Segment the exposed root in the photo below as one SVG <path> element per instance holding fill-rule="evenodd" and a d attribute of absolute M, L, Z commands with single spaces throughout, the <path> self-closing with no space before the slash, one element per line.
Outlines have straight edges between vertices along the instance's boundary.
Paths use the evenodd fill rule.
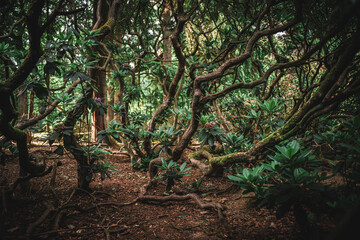
<path fill-rule="evenodd" d="M 19 184 L 27 181 L 31 179 L 31 178 L 38 177 L 42 177 L 50 173 L 53 167 L 51 165 L 48 169 L 43 172 L 39 174 L 30 174 L 24 177 L 20 177 L 16 180 L 11 188 L 11 192 L 14 192 L 16 188 Z"/>
<path fill-rule="evenodd" d="M 211 163 L 212 163 L 214 158 L 212 154 L 204 147 L 204 148 L 193 153 L 189 155 L 190 161 L 193 165 L 197 166 L 200 170 L 205 176 L 222 176 L 223 171 L 223 167 L 216 167 L 216 165 L 212 165 Z M 207 165 L 199 160 L 204 158 L 207 159 L 210 164 L 211 165 Z M 221 146 L 220 146 L 215 150 L 219 151 L 221 150 Z"/>
<path fill-rule="evenodd" d="M 52 211 L 54 211 L 54 206 L 50 203 L 46 203 L 44 204 L 48 207 L 46 209 L 40 217 L 34 222 L 29 225 L 26 231 L 26 234 L 29 235 L 30 235 L 34 228 L 36 227 L 43 222 Z"/>
<path fill-rule="evenodd" d="M 190 159 L 191 164 L 192 164 L 199 168 L 200 170 L 203 174 L 204 175 L 208 175 L 211 169 L 210 166 L 207 165 L 199 160 L 193 159 L 194 158 Z"/>
<path fill-rule="evenodd" d="M 201 201 L 198 195 L 193 193 L 188 194 L 184 195 L 179 195 L 173 194 L 169 196 L 163 196 L 145 195 L 141 197 L 138 198 L 138 201 L 147 202 L 158 202 L 162 203 L 170 201 L 182 201 L 192 199 L 200 208 L 205 209 L 215 209 L 218 213 L 219 219 L 222 220 L 224 219 L 224 216 L 222 212 L 225 208 L 225 206 L 223 206 L 219 203 L 213 202 L 209 202 L 209 203 Z"/>
<path fill-rule="evenodd" d="M 69 229 L 60 229 L 60 223 L 64 216 L 68 217 L 69 216 L 77 213 L 66 214 L 66 210 L 73 209 L 79 212 L 87 212 L 93 209 L 98 209 L 105 206 L 120 207 L 131 205 L 137 202 L 156 203 L 163 203 L 173 201 L 181 201 L 192 200 L 202 209 L 216 210 L 220 220 L 224 219 L 223 211 L 226 207 L 221 204 L 216 202 L 203 202 L 197 194 L 193 193 L 182 195 L 173 194 L 169 196 L 160 196 L 148 195 L 147 192 L 150 187 L 154 185 L 157 181 L 151 180 L 140 188 L 137 198 L 129 202 L 121 203 L 115 201 L 99 202 L 95 194 L 100 192 L 91 193 L 78 188 L 74 188 L 70 195 L 63 203 L 56 207 L 51 203 L 45 203 L 46 207 L 45 211 L 41 215 L 35 222 L 29 225 L 26 231 L 26 236 L 27 238 L 36 236 L 56 234 L 65 231 L 73 231 L 85 228 Z M 91 206 L 81 207 L 78 203 L 70 204 L 75 194 L 80 191 L 86 193 L 94 201 Z M 126 232 L 126 227 L 125 229 L 118 225 L 114 226 L 114 225 L 109 226 L 103 225 L 103 221 L 98 228 L 103 229 L 106 239 L 110 239 L 111 233 L 118 232 Z M 43 233 L 33 233 L 34 229 L 47 219 L 51 214 L 53 221 L 51 230 Z M 89 227 L 89 229 L 93 229 L 95 227 Z M 112 227 L 118 227 L 115 229 Z"/>

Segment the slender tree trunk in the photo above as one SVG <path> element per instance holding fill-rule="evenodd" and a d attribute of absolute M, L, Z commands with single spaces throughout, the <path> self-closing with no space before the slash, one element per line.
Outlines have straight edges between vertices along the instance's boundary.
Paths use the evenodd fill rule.
<path fill-rule="evenodd" d="M 171 39 L 171 32 L 170 28 L 171 12 L 170 4 L 169 0 L 165 0 L 164 3 L 164 8 L 162 16 L 163 20 L 163 26 L 162 26 L 164 34 L 163 42 L 164 46 L 163 53 L 163 59 L 162 63 L 166 64 L 171 65 L 171 46 L 172 48 Z"/>
<path fill-rule="evenodd" d="M 106 104 L 107 95 L 106 78 L 106 72 L 103 70 L 96 68 L 92 68 L 90 71 L 90 77 L 96 81 L 96 87 L 98 91 L 94 91 L 93 95 L 94 99 L 95 97 L 100 98 L 102 103 Z M 98 131 L 104 130 L 106 127 L 105 115 L 100 115 L 98 110 L 95 110 L 92 116 L 92 141 L 96 141 L 97 139 L 97 135 Z M 102 62 L 104 61 L 99 61 Z"/>
<path fill-rule="evenodd" d="M 35 92 L 33 91 L 31 91 L 29 97 L 29 108 L 28 117 L 29 119 L 33 118 L 34 104 Z"/>
<path fill-rule="evenodd" d="M 28 100 L 26 86 L 24 85 L 20 87 L 19 86 L 19 91 L 17 92 L 22 93 L 18 95 L 18 106 L 19 118 L 22 119 L 26 119 L 28 116 Z"/>
<path fill-rule="evenodd" d="M 213 106 L 216 112 L 218 118 L 222 121 L 221 125 L 225 130 L 229 132 L 230 130 L 229 126 L 227 125 L 226 121 L 221 112 L 221 111 L 216 102 L 216 100 L 213 100 Z"/>
<path fill-rule="evenodd" d="M 185 14 L 183 6 L 183 2 L 179 2 L 177 13 L 177 21 L 178 19 L 177 25 L 170 38 L 176 56 L 178 61 L 177 71 L 171 82 L 169 86 L 167 95 L 164 99 L 163 102 L 153 115 L 150 121 L 148 129 L 149 132 L 153 132 L 158 122 L 159 117 L 166 113 L 166 111 L 173 102 L 174 98 L 176 95 L 178 85 L 185 71 L 186 59 L 182 52 L 181 45 L 179 41 L 180 34 L 183 32 L 185 24 L 189 17 Z M 147 154 L 151 155 L 152 151 L 151 142 L 151 138 L 150 136 L 145 139 L 144 144 L 144 148 Z M 191 10 L 189 14 L 193 13 Z"/>
<path fill-rule="evenodd" d="M 114 113 L 112 109 L 111 110 L 111 106 L 114 106 L 114 101 L 115 103 L 114 96 L 113 87 L 109 86 L 107 89 L 108 104 L 107 115 L 107 121 L 112 121 L 114 118 Z"/>

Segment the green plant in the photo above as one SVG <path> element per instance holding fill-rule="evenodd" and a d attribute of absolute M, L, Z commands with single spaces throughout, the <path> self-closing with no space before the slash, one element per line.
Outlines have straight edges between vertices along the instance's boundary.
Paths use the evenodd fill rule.
<path fill-rule="evenodd" d="M 191 183 L 190 186 L 195 190 L 193 191 L 198 192 L 201 185 L 203 183 L 204 177 L 202 177 L 197 180 Z"/>
<path fill-rule="evenodd" d="M 253 109 L 251 109 L 250 114 L 246 116 L 244 116 L 245 118 L 254 119 L 258 119 L 260 116 L 261 115 L 261 111 L 256 111 Z"/>
<path fill-rule="evenodd" d="M 207 144 L 212 148 L 214 148 L 216 146 L 214 145 L 216 141 L 220 143 L 222 143 L 222 137 L 225 133 L 226 132 L 222 129 L 214 125 L 216 124 L 212 121 L 210 123 L 206 123 L 203 127 L 199 129 L 198 138 L 199 142 L 201 142 L 201 146 L 199 147 L 203 147 L 205 143 L 206 144 Z"/>
<path fill-rule="evenodd" d="M 223 138 L 225 153 L 227 154 L 236 152 L 240 150 L 246 150 L 249 143 L 249 142 L 243 135 L 239 135 L 231 133 L 227 133 Z"/>
<path fill-rule="evenodd" d="M 228 178 L 233 181 L 243 189 L 244 193 L 255 192 L 254 198 L 260 205 L 273 206 L 277 206 L 277 216 L 281 217 L 288 211 L 294 211 L 297 222 L 305 228 L 308 228 L 308 222 L 305 208 L 316 213 L 318 206 L 324 206 L 326 193 L 328 186 L 322 182 L 329 178 L 326 173 L 322 172 L 318 164 L 320 162 L 315 157 L 311 155 L 312 150 L 302 149 L 299 143 L 295 139 L 283 146 L 276 146 L 275 154 L 267 156 L 273 161 L 260 164 L 252 169 L 240 169 L 236 175 L 229 175 Z"/>
<path fill-rule="evenodd" d="M 181 131 L 180 129 L 175 129 L 174 126 L 170 126 L 170 127 L 165 125 L 164 127 L 160 127 L 157 131 L 153 132 L 149 132 L 149 134 L 153 135 L 155 140 L 158 140 L 162 146 L 159 153 L 160 154 L 163 152 L 165 152 L 169 154 L 170 155 L 172 155 L 172 151 L 169 147 L 173 146 L 174 137 L 178 135 Z"/>
<path fill-rule="evenodd" d="M 114 113 L 117 114 L 122 115 L 124 114 L 125 106 L 124 104 L 121 105 L 117 103 L 114 103 L 113 107 L 112 105 L 111 107 Z"/>
<path fill-rule="evenodd" d="M 240 186 L 240 188 L 244 190 L 244 194 L 251 193 L 249 192 L 254 192 L 255 194 L 255 198 L 260 199 L 264 198 L 269 188 L 266 184 L 268 183 L 268 176 L 265 174 L 263 174 L 265 169 L 264 166 L 260 165 L 258 166 L 257 166 L 252 169 L 233 169 L 237 172 L 236 173 L 235 175 L 230 175 L 226 176 L 231 180 L 234 181 L 234 184 Z"/>
<path fill-rule="evenodd" d="M 133 168 L 136 169 L 140 170 L 144 170 L 144 171 L 148 170 L 149 164 L 152 159 L 154 158 L 152 157 L 148 157 L 140 158 L 136 156 L 135 157 L 131 159 L 131 163 Z"/>
<path fill-rule="evenodd" d="M 276 112 L 281 110 L 285 103 L 277 98 L 272 98 L 268 100 L 265 100 L 263 103 L 259 102 L 258 104 L 261 109 L 265 111 L 269 114 L 272 114 Z"/>
<path fill-rule="evenodd" d="M 315 134 L 309 134 L 309 139 L 313 138 L 314 142 L 316 143 L 317 149 L 320 155 L 328 159 L 333 159 L 336 161 L 331 161 L 333 167 L 333 171 L 335 175 L 337 173 L 343 176 L 347 186 L 351 188 L 356 186 L 356 184 L 360 183 L 360 166 L 359 162 L 360 156 L 360 117 L 356 117 L 349 120 L 342 122 L 342 128 L 340 128 L 336 131 L 328 131 L 322 132 Z"/>
<path fill-rule="evenodd" d="M 181 108 L 177 108 L 169 110 L 173 113 L 173 114 L 178 116 L 180 120 L 179 123 L 179 124 L 181 127 L 185 127 L 191 119 L 191 112 L 189 108 L 185 107 Z"/>
<path fill-rule="evenodd" d="M 168 192 L 170 192 L 175 183 L 175 181 L 181 181 L 182 176 L 188 175 L 186 172 L 191 169 L 191 167 L 187 168 L 186 167 L 186 162 L 185 162 L 179 167 L 177 163 L 172 160 L 170 160 L 168 164 L 165 159 L 162 156 L 161 160 L 162 164 L 161 166 L 155 165 L 159 168 L 166 171 L 158 178 L 158 179 L 162 181 L 167 181 L 166 190 Z"/>
<path fill-rule="evenodd" d="M 121 138 L 120 137 L 122 125 L 121 123 L 116 122 L 116 120 L 114 120 L 109 122 L 108 123 L 108 127 L 104 130 L 99 131 L 98 133 L 97 140 L 98 138 L 98 143 L 101 143 L 104 139 L 107 140 L 107 137 L 112 136 L 116 141 L 121 142 Z"/>
<path fill-rule="evenodd" d="M 105 158 L 104 154 L 108 154 L 111 153 L 104 150 L 104 149 L 99 146 L 101 145 L 96 145 L 98 146 L 87 147 L 89 146 L 82 146 L 81 148 L 83 152 L 89 163 L 87 167 L 91 169 L 86 177 L 86 179 L 89 183 L 93 179 L 93 175 L 97 174 L 98 173 L 100 174 L 101 180 L 103 180 L 107 177 L 110 178 L 110 173 L 113 172 L 119 173 L 118 172 L 113 165 L 112 167 L 109 162 L 101 161 L 105 159 Z"/>

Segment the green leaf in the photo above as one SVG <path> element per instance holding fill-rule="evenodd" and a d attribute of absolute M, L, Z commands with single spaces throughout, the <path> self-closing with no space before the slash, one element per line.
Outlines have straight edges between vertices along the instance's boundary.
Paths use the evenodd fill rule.
<path fill-rule="evenodd" d="M 64 147 L 61 145 L 60 144 L 54 152 L 56 154 L 62 156 L 64 151 Z"/>
<path fill-rule="evenodd" d="M 245 168 L 245 170 L 244 168 L 242 173 L 246 179 L 248 179 L 250 174 L 250 171 L 249 170 Z"/>
<path fill-rule="evenodd" d="M 227 175 L 228 178 L 233 181 L 239 182 L 243 182 L 242 178 L 235 176 L 231 175 Z"/>

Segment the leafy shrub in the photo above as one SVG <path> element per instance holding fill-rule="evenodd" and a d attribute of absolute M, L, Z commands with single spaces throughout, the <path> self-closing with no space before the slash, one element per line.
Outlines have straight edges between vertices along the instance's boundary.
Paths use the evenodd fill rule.
<path fill-rule="evenodd" d="M 160 127 L 157 131 L 153 132 L 149 132 L 149 134 L 153 135 L 155 140 L 158 140 L 162 146 L 159 153 L 160 154 L 163 152 L 165 152 L 169 154 L 170 155 L 172 155 L 172 151 L 170 148 L 170 147 L 175 145 L 173 145 L 174 137 L 175 137 L 182 131 L 173 127 L 175 126 L 170 126 L 170 127 L 165 125 L 164 127 Z"/>
<path fill-rule="evenodd" d="M 283 102 L 277 98 L 272 98 L 268 100 L 265 100 L 263 103 L 259 102 L 258 104 L 260 108 L 269 114 L 272 114 L 281 110 L 284 105 L 284 102 Z"/>
<path fill-rule="evenodd" d="M 239 134 L 239 135 L 231 133 L 227 133 L 223 138 L 224 145 L 224 149 L 226 154 L 232 153 L 248 149 L 249 147 L 249 142 L 243 135 Z"/>
<path fill-rule="evenodd" d="M 158 179 L 162 181 L 167 181 L 166 192 L 170 192 L 175 183 L 175 181 L 181 181 L 182 176 L 189 175 L 185 173 L 192 168 L 191 167 L 187 168 L 186 167 L 186 162 L 185 162 L 179 167 L 177 163 L 172 160 L 170 160 L 168 164 L 165 159 L 161 157 L 162 165 L 160 166 L 157 165 L 157 167 L 165 171 Z"/>
<path fill-rule="evenodd" d="M 202 177 L 197 180 L 191 183 L 190 186 L 195 190 L 193 191 L 198 192 L 201 185 L 203 183 L 204 177 Z"/>
<path fill-rule="evenodd" d="M 86 166 L 91 169 L 90 174 L 86 176 L 86 179 L 89 183 L 94 178 L 92 177 L 98 173 L 100 174 L 101 180 L 103 180 L 107 177 L 110 178 L 110 176 L 111 172 L 115 172 L 118 173 L 114 166 L 111 166 L 110 163 L 103 161 L 105 158 L 104 154 L 110 153 L 106 151 L 98 145 L 97 146 L 87 147 L 88 146 L 83 146 L 81 147 L 85 157 L 88 159 L 89 166 Z"/>
<path fill-rule="evenodd" d="M 206 143 L 207 144 L 212 148 L 214 148 L 215 144 L 214 146 L 215 142 L 223 143 L 222 142 L 222 137 L 225 133 L 226 132 L 222 129 L 216 126 L 214 122 L 212 121 L 210 122 L 205 124 L 204 127 L 203 127 L 199 129 L 198 138 L 199 142 L 201 142 L 201 146 L 199 147 L 203 147 Z"/>
<path fill-rule="evenodd" d="M 309 209 L 316 212 L 319 205 L 324 205 L 325 202 L 323 198 L 328 186 L 323 184 L 322 181 L 329 178 L 326 173 L 320 173 L 321 169 L 318 164 L 320 162 L 315 157 L 311 155 L 312 150 L 302 149 L 297 141 L 294 140 L 283 146 L 276 146 L 275 154 L 268 156 L 272 161 L 261 164 L 251 169 L 239 169 L 235 175 L 230 175 L 227 177 L 244 190 L 244 194 L 254 192 L 255 194 L 254 198 L 260 205 L 273 206 L 277 206 L 277 216 L 281 217 L 287 212 L 293 210 L 298 223 L 303 225 L 307 225 L 306 213 L 305 209 Z"/>
<path fill-rule="evenodd" d="M 131 159 L 131 162 L 132 166 L 134 169 L 143 170 L 145 171 L 148 170 L 149 164 L 152 159 L 153 159 L 153 155 L 152 157 L 138 158 L 136 155 L 135 157 Z"/>
<path fill-rule="evenodd" d="M 360 166 L 359 162 L 360 156 L 360 118 L 356 117 L 351 119 L 350 121 L 344 121 L 341 129 L 334 131 L 327 131 L 312 135 L 309 135 L 308 138 L 312 137 L 318 147 L 317 149 L 320 155 L 329 159 L 333 159 L 338 161 L 332 161 L 334 173 L 338 173 L 343 176 L 348 187 L 355 187 L 360 181 Z"/>

